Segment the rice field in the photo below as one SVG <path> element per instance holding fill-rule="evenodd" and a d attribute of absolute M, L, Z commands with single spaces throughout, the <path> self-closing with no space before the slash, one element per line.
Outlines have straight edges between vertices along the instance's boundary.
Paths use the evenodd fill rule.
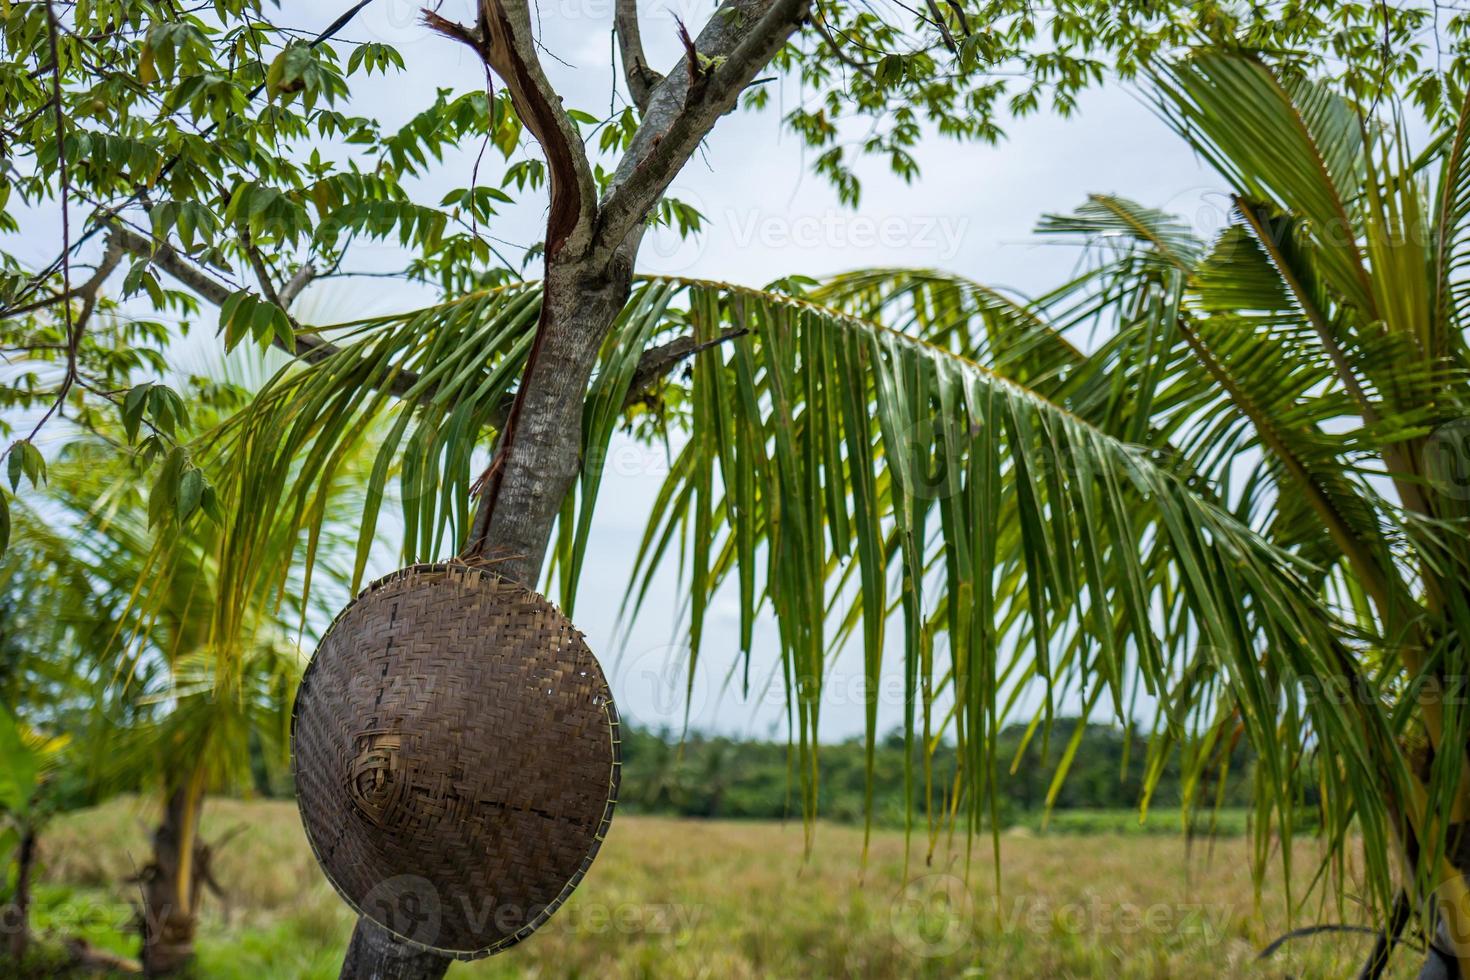
<path fill-rule="evenodd" d="M 1296 941 L 1263 964 L 1256 952 L 1292 925 L 1360 919 L 1355 908 L 1322 907 L 1315 898 L 1289 920 L 1279 864 L 1263 884 L 1259 904 L 1249 868 L 1249 839 L 1237 836 L 1192 846 L 1170 835 L 1009 833 L 1002 838 L 998 896 L 989 838 L 978 839 L 966 869 L 963 840 L 926 858 L 927 840 L 916 836 L 906 861 L 903 833 L 875 830 L 864 868 L 862 829 L 818 824 L 812 855 L 806 858 L 801 824 L 696 821 L 621 814 L 594 868 L 567 906 L 536 936 L 499 956 L 451 968 L 450 977 L 748 978 L 845 977 L 1307 977 L 1352 975 L 1367 952 L 1370 937 L 1329 934 Z M 213 863 L 224 895 L 208 897 L 201 929 L 199 975 L 211 978 L 334 978 L 353 918 L 316 869 L 291 803 L 217 800 L 206 809 L 205 838 L 224 841 Z M 144 861 L 150 812 L 136 800 L 122 800 L 60 820 L 47 834 L 36 924 L 49 943 L 78 933 L 100 947 L 133 955 L 131 876 Z M 1303 893 L 1316 868 L 1314 843 L 1302 840 L 1294 852 L 1295 890 Z M 1414 976 L 1413 953 L 1404 952 L 1393 976 Z"/>

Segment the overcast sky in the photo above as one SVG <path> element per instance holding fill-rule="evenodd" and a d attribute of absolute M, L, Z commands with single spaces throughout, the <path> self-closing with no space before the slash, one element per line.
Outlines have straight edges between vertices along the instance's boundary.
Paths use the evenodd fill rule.
<path fill-rule="evenodd" d="M 1008 139 L 996 148 L 929 138 L 915 152 L 923 175 L 911 185 L 893 177 L 879 158 L 863 163 L 861 207 L 844 209 L 827 183 L 810 172 L 810 156 L 796 137 L 781 130 L 779 110 L 803 96 L 795 83 L 776 81 L 772 111 L 726 116 L 671 191 L 707 216 L 707 230 L 689 242 L 662 231 L 646 238 L 638 271 L 709 277 L 757 286 L 791 273 L 818 275 L 877 265 L 932 266 L 1031 294 L 1067 278 L 1078 260 L 1077 251 L 1038 243 L 1031 230 L 1042 213 L 1072 209 L 1091 192 L 1115 193 L 1174 211 L 1205 230 L 1220 226 L 1221 186 L 1131 91 L 1116 83 L 1086 93 L 1071 120 L 1044 114 L 1007 125 Z M 605 481 L 575 619 L 604 663 L 623 713 L 641 722 L 680 724 L 684 709 L 673 578 L 649 602 L 621 655 L 613 637 L 618 606 L 649 505 L 663 475 L 663 453 L 629 445 L 619 451 Z M 341 34 L 346 41 L 390 41 L 406 57 L 406 73 L 355 80 L 351 110 L 397 125 L 424 108 L 440 86 L 462 92 L 484 87 L 484 70 L 468 49 L 427 32 L 417 21 L 421 0 L 376 0 Z M 571 106 L 606 116 L 613 74 L 609 34 L 612 0 L 542 0 L 539 6 L 548 72 Z M 730 602 L 715 611 L 703 663 L 712 667 L 695 687 L 690 723 L 702 729 L 784 735 L 785 710 L 775 693 L 744 700 L 720 684 L 735 655 L 736 609 Z M 302 298 L 299 310 L 311 322 L 329 322 L 418 305 L 425 295 L 413 287 L 370 278 L 320 282 Z M 833 739 L 862 732 L 860 656 L 839 656 L 823 708 L 822 736 Z M 655 67 L 668 67 L 677 57 L 673 12 L 695 28 L 707 18 L 711 4 L 677 1 L 642 4 L 644 44 Z M 521 247 L 541 239 L 545 202 L 533 195 L 489 228 L 490 235 Z M 279 15 L 281 22 L 316 32 L 342 11 L 346 0 L 297 0 Z M 469 184 L 478 144 L 451 155 L 421 199 L 437 203 L 436 191 Z M 360 270 L 402 268 L 403 254 L 385 246 L 357 253 L 348 266 Z M 764 680 L 778 664 L 774 628 L 762 628 L 752 678 Z M 901 721 L 899 698 L 884 696 L 880 710 L 884 729 Z M 472 21 L 471 0 L 445 0 L 441 14 Z M 26 243 L 38 264 L 55 253 L 44 232 Z M 481 181 L 499 182 L 497 166 L 484 167 Z"/>

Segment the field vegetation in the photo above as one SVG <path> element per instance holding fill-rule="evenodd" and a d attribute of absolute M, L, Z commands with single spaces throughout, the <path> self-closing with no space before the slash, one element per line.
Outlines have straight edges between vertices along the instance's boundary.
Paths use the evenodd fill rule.
<path fill-rule="evenodd" d="M 1000 898 L 991 889 L 995 869 L 987 840 L 978 841 L 969 866 L 973 899 L 963 899 L 964 840 L 940 841 L 931 863 L 921 834 L 907 857 L 901 831 L 875 831 L 864 868 L 862 830 L 820 822 L 816 852 L 804 858 L 801 822 L 698 820 L 624 814 L 616 820 L 597 866 L 562 912 L 514 952 L 458 968 L 471 977 L 747 978 L 764 977 L 1064 977 L 1341 976 L 1353 973 L 1372 942 L 1368 936 L 1330 933 L 1292 941 L 1263 963 L 1259 951 L 1287 929 L 1321 921 L 1361 921 L 1350 876 L 1343 909 L 1315 900 L 1291 916 L 1277 861 L 1258 891 L 1249 869 L 1250 837 L 1232 836 L 1208 841 L 1117 832 L 1128 822 L 1114 814 L 1111 830 L 1062 834 L 1015 828 L 1003 835 Z M 219 846 L 217 876 L 229 886 L 202 906 L 197 965 L 202 976 L 233 980 L 335 978 L 354 917 L 319 874 L 290 801 L 216 801 L 207 809 L 202 835 Z M 42 958 L 57 953 L 52 937 L 82 935 L 99 948 L 136 955 L 130 874 L 147 853 L 146 829 L 156 818 L 149 800 L 125 798 L 59 819 L 48 836 L 35 918 Z M 1303 839 L 1295 845 L 1295 896 L 1299 899 L 1316 867 L 1317 848 Z M 1396 976 L 1413 976 L 1409 956 Z"/>

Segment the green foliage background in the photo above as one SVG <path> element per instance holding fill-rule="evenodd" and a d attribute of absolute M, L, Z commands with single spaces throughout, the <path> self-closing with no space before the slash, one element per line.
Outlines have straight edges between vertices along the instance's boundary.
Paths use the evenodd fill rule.
<path fill-rule="evenodd" d="M 801 819 L 801 804 L 792 783 L 787 743 L 692 733 L 681 739 L 677 732 L 627 726 L 623 740 L 624 770 L 619 802 L 627 811 L 698 817 L 746 819 Z M 1139 824 L 1148 742 L 1145 736 L 1102 724 L 1088 724 L 1066 780 L 1061 785 L 1053 805 L 1057 811 L 1090 810 L 1126 811 L 1124 819 L 1104 819 L 1110 829 Z M 997 783 L 1002 825 L 1040 823 L 1058 755 L 1075 730 L 1078 720 L 1066 717 L 1055 721 L 1049 746 L 1040 733 L 1028 741 L 1026 724 L 1007 725 L 997 740 L 998 755 L 1010 766 Z M 856 737 L 821 747 L 818 814 L 824 819 L 852 823 L 864 822 L 866 759 L 864 739 Z M 906 814 L 925 811 L 924 784 L 913 787 L 912 808 L 905 801 L 903 733 L 894 731 L 878 743 L 873 771 L 873 820 L 879 826 L 903 827 Z M 1183 797 L 1177 757 L 1166 765 L 1152 796 L 1160 817 L 1147 824 L 1152 829 L 1178 832 L 1178 809 Z M 1236 750 L 1219 799 L 1224 808 L 1239 808 L 1250 804 L 1249 753 L 1243 745 Z M 956 760 L 953 745 L 937 747 L 931 762 L 937 796 L 954 781 Z M 1060 827 L 1080 827 L 1079 821 L 1061 819 Z M 923 769 L 922 759 L 914 759 L 914 769 Z M 1228 830 L 1239 830 L 1233 815 Z"/>

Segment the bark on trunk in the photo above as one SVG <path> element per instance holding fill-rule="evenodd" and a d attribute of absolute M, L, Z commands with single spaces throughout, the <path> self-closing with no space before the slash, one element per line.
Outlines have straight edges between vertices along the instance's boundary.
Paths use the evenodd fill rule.
<path fill-rule="evenodd" d="M 7 937 L 7 948 L 11 961 L 18 967 L 25 957 L 29 942 L 29 921 L 31 880 L 37 851 L 37 841 L 33 829 L 26 827 L 23 831 L 17 850 L 17 878 L 14 895 L 11 902 L 6 906 L 0 920 Z"/>
<path fill-rule="evenodd" d="M 185 786 L 169 792 L 160 822 L 153 835 L 153 854 L 151 862 L 142 872 L 143 907 L 141 911 L 142 963 L 145 975 L 154 977 L 174 975 L 187 970 L 193 961 L 196 924 L 194 903 L 200 866 L 196 860 L 197 833 L 203 802 L 203 794 L 191 794 Z"/>
<path fill-rule="evenodd" d="M 340 975 L 343 980 L 436 980 L 443 977 L 452 959 L 403 943 L 370 919 L 360 917 L 353 932 Z"/>
<path fill-rule="evenodd" d="M 631 293 L 632 266 L 617 260 L 611 268 L 548 267 L 536 344 L 505 434 L 471 531 L 468 550 L 496 562 L 495 569 L 501 576 L 535 588 L 554 521 L 580 468 L 582 414 L 588 384 L 600 347 Z"/>

